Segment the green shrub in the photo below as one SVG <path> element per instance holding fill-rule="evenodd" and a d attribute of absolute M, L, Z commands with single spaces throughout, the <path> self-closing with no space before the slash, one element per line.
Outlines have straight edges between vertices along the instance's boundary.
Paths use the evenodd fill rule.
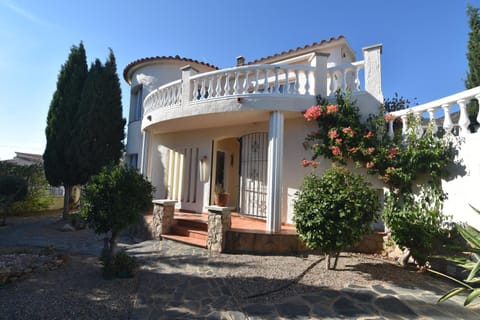
<path fill-rule="evenodd" d="M 53 198 L 48 188 L 49 186 L 44 173 L 43 166 L 41 165 L 35 165 L 23 166 L 5 162 L 0 162 L 0 176 L 17 176 L 23 178 L 28 183 L 28 191 L 26 197 L 22 200 L 14 202 L 10 208 L 10 212 L 15 213 L 26 213 L 42 211 L 48 209 L 53 202 Z"/>
<path fill-rule="evenodd" d="M 294 219 L 297 231 L 302 241 L 311 249 L 320 249 L 327 255 L 326 266 L 330 268 L 330 256 L 334 255 L 338 259 L 339 252 L 353 246 L 370 230 L 372 222 L 378 217 L 379 203 L 376 191 L 372 187 L 362 176 L 354 174 L 344 168 L 336 168 L 327 169 L 321 178 L 313 173 L 305 177 L 301 190 L 297 193 L 298 198 L 294 203 Z M 335 258 L 334 269 L 337 260 Z"/>
<path fill-rule="evenodd" d="M 444 196 L 440 191 L 434 189 L 432 186 L 426 185 L 420 193 L 416 196 L 410 193 L 397 194 L 392 192 L 386 196 L 383 216 L 384 220 L 391 232 L 393 240 L 398 244 L 400 248 L 410 250 L 404 258 L 404 263 L 406 263 L 410 255 L 414 258 L 417 264 L 421 267 L 425 265 L 432 251 L 436 239 L 441 237 L 444 227 L 449 223 L 449 217 L 442 214 L 441 209 Z"/>
<path fill-rule="evenodd" d="M 6 217 L 12 204 L 17 201 L 20 201 L 26 198 L 28 191 L 28 185 L 26 180 L 21 177 L 17 176 L 0 176 L 0 204 L 2 208 L 3 213 L 1 225 L 5 225 L 6 221 Z"/>
<path fill-rule="evenodd" d="M 130 256 L 124 251 L 120 251 L 112 256 L 108 249 L 103 249 L 102 254 L 100 258 L 102 265 L 103 276 L 106 278 L 115 278 L 113 277 L 122 278 L 128 278 L 133 277 L 138 266 L 135 258 Z"/>
<path fill-rule="evenodd" d="M 136 222 L 141 212 L 150 208 L 152 204 L 152 197 L 153 187 L 149 181 L 135 169 L 130 169 L 125 166 L 118 165 L 112 166 L 104 167 L 98 175 L 92 176 L 83 191 L 83 206 L 80 212 L 92 229 L 98 234 L 110 234 L 110 238 L 106 238 L 105 247 L 112 254 L 114 254 L 118 237 L 123 230 Z"/>

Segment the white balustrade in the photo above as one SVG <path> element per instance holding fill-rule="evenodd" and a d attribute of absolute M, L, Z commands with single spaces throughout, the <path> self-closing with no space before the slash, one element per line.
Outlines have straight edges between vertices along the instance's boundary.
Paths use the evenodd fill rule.
<path fill-rule="evenodd" d="M 402 134 L 405 135 L 408 129 L 407 116 L 412 113 L 417 119 L 421 119 L 421 115 L 428 112 L 429 120 L 432 123 L 434 132 L 438 131 L 437 123 L 438 119 L 435 119 L 435 113 L 439 110 L 443 110 L 443 120 L 442 127 L 447 133 L 451 133 L 455 127 L 459 127 L 459 134 L 463 136 L 471 133 L 469 129 L 470 121 L 467 112 L 467 106 L 469 102 L 475 99 L 480 103 L 480 86 L 475 88 L 474 88 L 457 93 L 431 102 L 410 108 L 390 113 L 389 122 L 389 128 L 393 126 L 394 119 L 400 117 L 403 123 Z M 454 105 L 458 105 L 458 110 L 459 114 L 458 121 L 455 125 L 452 120 L 452 110 Z M 419 127 L 416 132 L 418 134 L 422 134 L 424 129 Z M 480 111 L 475 119 L 480 122 Z"/>
<path fill-rule="evenodd" d="M 304 65 L 254 65 L 252 66 L 244 66 L 204 73 L 191 77 L 192 85 L 192 93 L 191 101 L 250 94 L 289 95 L 314 95 L 310 90 L 311 84 L 310 75 L 315 68 Z"/>
<path fill-rule="evenodd" d="M 361 86 L 359 74 L 362 69 L 364 69 L 364 61 L 356 61 L 358 62 L 349 63 L 329 68 L 328 67 L 328 71 L 327 80 L 329 84 L 327 92 L 329 96 L 334 94 L 338 89 L 345 90 L 349 90 L 352 92 L 356 92 L 361 90 Z"/>
<path fill-rule="evenodd" d="M 278 95 L 287 96 L 306 95 L 315 96 L 314 88 L 315 76 L 315 67 L 304 65 L 279 64 L 269 65 L 259 65 L 243 66 L 192 75 L 188 80 L 190 84 L 189 86 L 179 80 L 163 85 L 152 92 L 144 99 L 144 116 L 158 109 L 209 100 L 244 95 Z M 327 91 L 328 95 L 333 95 L 337 89 L 356 91 L 360 91 L 359 71 L 364 68 L 364 62 L 360 61 L 328 68 L 325 76 L 329 85 Z M 183 95 L 183 90 L 189 91 L 188 95 Z M 184 100 L 188 96 L 189 101 L 182 101 L 182 94 Z"/>
<path fill-rule="evenodd" d="M 156 109 L 164 107 L 180 105 L 182 104 L 182 89 L 181 80 L 177 80 L 160 87 L 153 91 L 145 98 L 144 103 L 144 115 L 150 113 Z"/>

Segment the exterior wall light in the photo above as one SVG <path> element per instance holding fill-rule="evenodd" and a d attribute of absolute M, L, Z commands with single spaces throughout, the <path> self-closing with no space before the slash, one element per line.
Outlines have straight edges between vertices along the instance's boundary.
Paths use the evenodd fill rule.
<path fill-rule="evenodd" d="M 199 173 L 200 177 L 200 181 L 204 183 L 208 181 L 209 177 L 208 166 L 208 158 L 207 156 L 203 156 L 200 160 L 200 168 Z"/>

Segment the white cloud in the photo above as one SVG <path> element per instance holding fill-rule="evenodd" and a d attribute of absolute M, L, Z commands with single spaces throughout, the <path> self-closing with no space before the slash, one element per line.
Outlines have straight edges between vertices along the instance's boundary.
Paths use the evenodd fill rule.
<path fill-rule="evenodd" d="M 49 21 L 44 20 L 36 15 L 22 8 L 15 4 L 10 0 L 0 0 L 0 5 L 2 5 L 31 22 L 36 24 L 43 25 L 50 25 Z"/>

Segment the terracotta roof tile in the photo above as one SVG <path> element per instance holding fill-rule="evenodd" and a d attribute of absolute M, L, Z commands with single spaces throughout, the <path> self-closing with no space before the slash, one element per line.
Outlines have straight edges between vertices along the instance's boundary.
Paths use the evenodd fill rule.
<path fill-rule="evenodd" d="M 132 68 L 136 66 L 147 62 L 151 62 L 161 60 L 176 60 L 180 61 L 191 62 L 204 65 L 212 68 L 217 69 L 219 68 L 211 64 L 192 59 L 183 57 L 177 55 L 175 56 L 159 56 L 142 58 L 134 61 L 128 64 L 125 68 L 123 74 L 124 79 L 128 82 L 129 82 L 128 74 Z"/>
<path fill-rule="evenodd" d="M 290 49 L 290 50 L 279 53 L 262 58 L 257 59 L 247 63 L 247 65 L 257 64 L 260 63 L 287 55 L 298 53 L 311 49 L 313 49 L 329 43 L 343 39 L 344 39 L 344 35 L 341 35 L 337 37 L 331 37 L 331 38 L 327 40 L 323 40 L 319 42 L 315 42 L 311 44 L 308 44 L 303 47 L 298 47 L 295 49 Z"/>

